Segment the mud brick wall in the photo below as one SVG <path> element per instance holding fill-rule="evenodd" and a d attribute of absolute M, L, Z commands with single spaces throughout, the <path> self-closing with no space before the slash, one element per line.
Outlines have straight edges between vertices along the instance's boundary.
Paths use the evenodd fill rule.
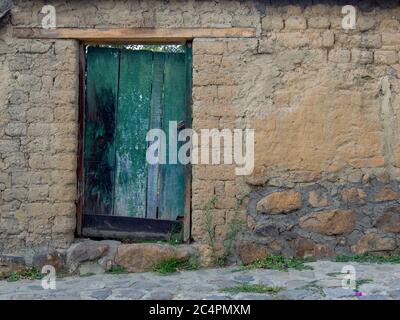
<path fill-rule="evenodd" d="M 226 236 L 238 199 L 249 193 L 238 213 L 245 225 L 237 245 L 239 254 L 245 248 L 255 255 L 241 258 L 249 260 L 269 252 L 300 255 L 323 252 L 339 253 L 362 250 L 362 243 L 372 243 L 367 237 L 373 237 L 384 252 L 398 247 L 398 232 L 392 228 L 385 230 L 383 220 L 397 219 L 398 191 L 397 183 L 400 177 L 399 102 L 400 1 L 111 1 L 51 1 L 57 10 L 57 27 L 255 27 L 255 38 L 193 39 L 193 129 L 216 128 L 255 128 L 255 170 L 250 177 L 235 176 L 234 165 L 193 165 L 192 202 L 193 215 L 192 232 L 195 241 L 200 243 L 208 241 L 204 223 L 204 208 L 213 196 L 218 197 L 212 215 L 216 239 L 221 242 Z M 0 31 L 0 251 L 13 252 L 43 246 L 66 248 L 73 239 L 75 225 L 76 167 L 78 47 L 75 41 L 44 41 L 16 39 L 12 37 L 12 28 L 40 26 L 40 11 L 45 1 L 15 1 L 11 15 L 2 20 Z M 355 30 L 342 30 L 342 5 L 356 5 L 358 17 Z M 278 192 L 287 192 L 279 196 L 272 196 L 278 204 L 288 202 L 294 206 L 300 200 L 300 207 L 286 212 L 268 213 L 268 201 L 263 198 Z M 375 195 L 389 187 L 396 198 L 375 203 Z M 361 194 L 362 201 L 351 203 L 342 199 L 344 190 L 349 190 L 350 196 Z M 325 220 L 329 230 L 322 230 L 317 224 Z"/>
<path fill-rule="evenodd" d="M 76 210 L 74 202 L 76 198 L 77 131 L 78 75 L 78 65 L 77 44 L 72 41 L 21 41 L 10 38 L 10 28 L 4 27 L 0 29 L 0 76 L 1 80 L 0 101 L 0 186 L 1 193 L 0 204 L 0 252 L 14 252 L 27 249 L 65 248 L 73 241 L 76 225 Z"/>

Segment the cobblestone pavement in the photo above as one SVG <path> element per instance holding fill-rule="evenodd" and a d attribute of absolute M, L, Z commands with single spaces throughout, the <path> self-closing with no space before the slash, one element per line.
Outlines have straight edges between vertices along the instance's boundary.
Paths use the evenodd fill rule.
<path fill-rule="evenodd" d="M 388 264 L 362 264 L 352 263 L 356 272 L 356 279 L 363 296 L 356 296 L 355 290 L 342 288 L 342 268 L 350 263 L 339 263 L 324 261 L 309 263 L 314 269 L 305 271 L 290 270 L 286 272 L 259 269 L 238 271 L 235 267 L 216 269 L 203 269 L 196 271 L 188 271 L 164 276 L 153 273 L 145 273 L 110 275 L 96 275 L 85 277 L 68 277 L 57 279 L 56 290 L 43 290 L 40 280 L 34 281 L 24 280 L 16 282 L 0 281 L 0 300 L 9 299 L 95 299 L 99 300 L 130 299 L 158 299 L 162 300 L 177 299 L 204 299 L 208 300 L 221 299 L 261 299 L 265 300 L 280 299 L 400 299 L 400 265 Z M 283 287 L 277 294 L 243 293 L 225 293 L 220 289 L 238 286 L 244 283 Z"/>

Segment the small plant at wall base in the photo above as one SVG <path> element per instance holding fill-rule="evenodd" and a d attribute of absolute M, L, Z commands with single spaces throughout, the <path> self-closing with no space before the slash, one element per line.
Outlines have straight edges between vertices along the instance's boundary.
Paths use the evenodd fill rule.
<path fill-rule="evenodd" d="M 302 287 L 302 289 L 304 289 L 309 290 L 322 296 L 322 297 L 326 297 L 326 295 L 324 291 L 322 286 L 319 285 L 317 280 L 315 280 Z"/>
<path fill-rule="evenodd" d="M 181 227 L 178 229 L 174 226 L 171 231 L 168 238 L 168 243 L 172 245 L 176 245 L 182 243 L 184 238 L 184 231 L 182 227 Z"/>
<path fill-rule="evenodd" d="M 224 265 L 227 263 L 228 259 L 232 254 L 234 244 L 238 235 L 244 224 L 244 222 L 239 219 L 239 211 L 244 201 L 248 194 L 244 194 L 237 201 L 233 211 L 232 219 L 228 225 L 228 231 L 225 238 L 224 243 L 224 250 L 223 257 L 219 259 L 219 265 Z"/>
<path fill-rule="evenodd" d="M 199 264 L 197 260 L 193 259 L 179 260 L 176 258 L 172 258 L 170 259 L 164 260 L 157 263 L 151 268 L 155 272 L 165 275 L 169 274 L 174 273 L 181 270 L 195 270 L 199 269 Z"/>
<path fill-rule="evenodd" d="M 258 260 L 251 264 L 245 266 L 241 269 L 258 269 L 256 268 L 265 269 L 270 269 L 282 271 L 288 271 L 288 269 L 293 269 L 301 271 L 304 270 L 312 270 L 314 269 L 310 266 L 305 265 L 306 262 L 310 262 L 314 260 L 308 259 L 290 258 L 286 258 L 282 256 L 274 256 L 270 255 L 272 256 L 268 256 L 262 260 Z"/>
<path fill-rule="evenodd" d="M 107 270 L 106 273 L 111 274 L 125 274 L 129 272 L 123 267 L 116 265 L 115 265 L 110 268 L 112 269 Z"/>
<path fill-rule="evenodd" d="M 400 264 L 400 254 L 382 255 L 378 255 L 370 253 L 366 253 L 350 256 L 343 255 L 337 256 L 335 257 L 333 261 L 336 262 L 349 262 L 370 263 L 376 263 L 380 264 L 387 263 L 396 264 Z"/>
<path fill-rule="evenodd" d="M 97 275 L 96 274 L 92 272 L 87 272 L 89 273 L 84 273 L 79 275 L 79 277 L 84 278 L 89 277 Z"/>
<path fill-rule="evenodd" d="M 284 288 L 280 287 L 272 287 L 261 284 L 253 284 L 245 283 L 232 287 L 224 288 L 219 291 L 223 292 L 236 294 L 239 293 L 265 293 L 276 294 Z"/>
<path fill-rule="evenodd" d="M 7 281 L 11 282 L 15 282 L 24 279 L 35 280 L 39 280 L 43 278 L 44 276 L 44 274 L 42 274 L 34 267 L 30 268 L 28 268 L 21 271 L 13 272 L 11 274 L 7 279 Z"/>
<path fill-rule="evenodd" d="M 214 261 L 216 258 L 216 250 L 215 245 L 216 247 L 215 228 L 213 222 L 212 214 L 212 210 L 215 206 L 216 201 L 218 200 L 218 196 L 213 196 L 208 202 L 204 209 L 204 226 L 207 237 L 207 243 L 211 249 L 212 251 L 212 257 Z"/>
<path fill-rule="evenodd" d="M 358 279 L 360 280 L 356 280 L 355 286 L 356 286 L 354 290 L 355 292 L 359 291 L 360 287 L 365 284 L 367 284 L 373 282 L 373 280 L 371 279 Z"/>
<path fill-rule="evenodd" d="M 216 246 L 215 227 L 213 223 L 212 214 L 212 210 L 215 206 L 216 201 L 218 200 L 218 196 L 213 196 L 206 205 L 204 209 L 205 220 L 204 224 L 207 235 L 207 243 L 210 247 L 212 251 L 212 259 L 216 265 L 223 266 L 227 264 L 228 259 L 232 254 L 234 244 L 237 236 L 243 226 L 244 222 L 239 219 L 239 210 L 248 194 L 244 194 L 237 201 L 233 211 L 232 219 L 228 225 L 228 230 L 225 238 L 223 242 L 223 253 L 221 257 L 217 257 L 216 250 Z"/>

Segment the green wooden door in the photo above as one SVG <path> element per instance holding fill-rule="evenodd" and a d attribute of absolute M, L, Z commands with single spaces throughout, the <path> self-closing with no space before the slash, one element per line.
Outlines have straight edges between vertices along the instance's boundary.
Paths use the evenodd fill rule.
<path fill-rule="evenodd" d="M 103 229 L 108 225 L 111 217 L 132 218 L 137 220 L 128 220 L 131 225 L 136 221 L 138 225 L 146 226 L 142 221 L 138 222 L 138 218 L 156 221 L 172 221 L 181 220 L 185 213 L 185 195 L 188 189 L 188 182 L 184 165 L 176 162 L 179 146 L 175 147 L 177 139 L 177 132 L 169 132 L 170 124 L 190 126 L 190 116 L 191 76 L 191 48 L 185 48 L 186 52 L 180 53 L 160 52 L 89 46 L 86 53 L 86 73 L 83 157 L 84 186 L 83 203 L 83 227 Z M 166 135 L 167 158 L 167 164 L 147 164 L 146 153 L 149 144 L 146 140 L 146 135 L 149 130 L 155 128 L 163 129 Z"/>
<path fill-rule="evenodd" d="M 117 121 L 116 130 L 116 169 L 115 192 L 114 215 L 127 216 L 146 217 L 146 206 L 147 174 L 146 152 L 147 148 L 146 138 L 146 134 L 148 130 L 152 84 L 152 52 L 132 51 L 123 50 L 121 56 L 118 106 L 116 116 Z"/>
<path fill-rule="evenodd" d="M 83 153 L 84 163 L 84 197 L 85 213 L 90 214 L 111 214 L 113 207 L 113 195 L 115 176 L 115 118 L 117 107 L 118 93 L 119 51 L 115 49 L 89 48 L 87 55 L 86 95 L 84 149 Z"/>

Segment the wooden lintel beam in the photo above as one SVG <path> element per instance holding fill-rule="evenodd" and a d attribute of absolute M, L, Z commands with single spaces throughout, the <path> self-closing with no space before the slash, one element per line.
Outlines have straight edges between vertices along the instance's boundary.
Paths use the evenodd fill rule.
<path fill-rule="evenodd" d="M 195 38 L 243 38 L 254 37 L 256 32 L 254 28 L 134 28 L 114 29 L 104 28 L 100 29 L 86 28 L 58 28 L 54 29 L 34 28 L 14 28 L 13 33 L 14 37 L 20 38 L 41 39 L 75 39 L 85 41 L 169 41 L 167 42 L 189 40 Z"/>

